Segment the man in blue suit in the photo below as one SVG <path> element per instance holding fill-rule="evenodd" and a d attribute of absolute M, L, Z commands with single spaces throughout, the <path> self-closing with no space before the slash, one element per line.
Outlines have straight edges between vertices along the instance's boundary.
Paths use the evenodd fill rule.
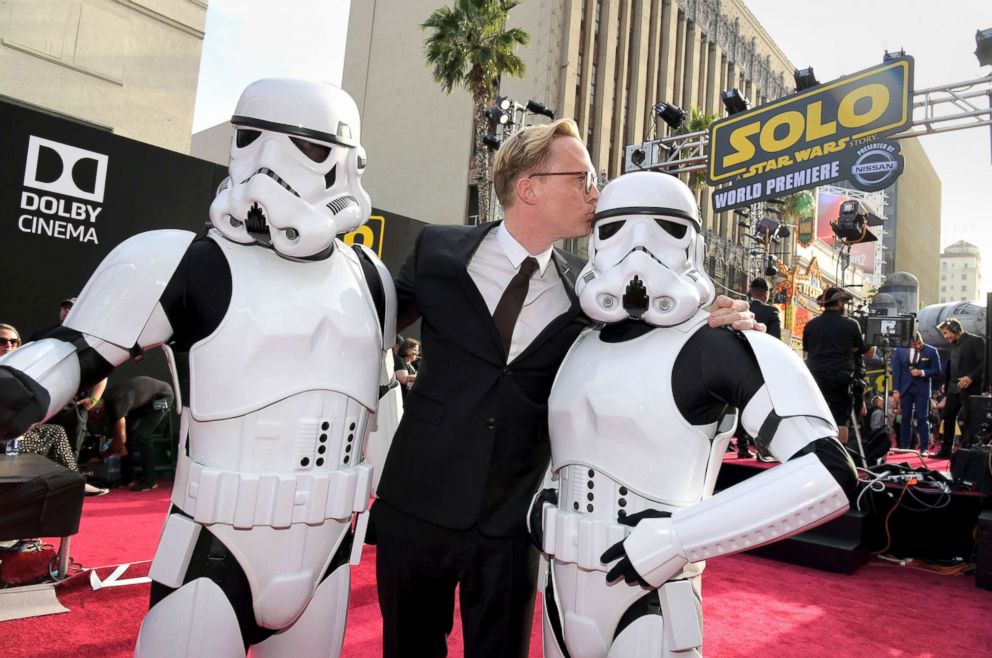
<path fill-rule="evenodd" d="M 929 444 L 929 432 L 928 419 L 931 390 L 931 378 L 940 374 L 940 361 L 938 352 L 934 347 L 924 344 L 920 333 L 916 331 L 911 348 L 897 348 L 893 353 L 891 361 L 894 397 L 901 405 L 902 417 L 899 434 L 899 448 L 910 449 L 912 445 L 912 433 L 911 418 L 916 417 L 916 426 L 920 441 L 920 452 L 927 451 Z"/>

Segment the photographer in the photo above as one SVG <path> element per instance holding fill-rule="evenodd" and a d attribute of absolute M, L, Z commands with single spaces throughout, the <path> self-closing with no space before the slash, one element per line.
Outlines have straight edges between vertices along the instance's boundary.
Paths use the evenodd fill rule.
<path fill-rule="evenodd" d="M 838 438 L 843 444 L 847 444 L 848 426 L 852 418 L 853 404 L 851 385 L 854 378 L 856 356 L 863 355 L 871 359 L 876 349 L 866 344 L 857 321 L 844 315 L 844 302 L 853 298 L 850 294 L 838 287 L 828 287 L 817 300 L 824 309 L 823 314 L 807 323 L 803 335 L 803 349 L 806 356 L 806 364 L 825 399 L 838 426 Z"/>
<path fill-rule="evenodd" d="M 943 431 L 941 437 L 941 448 L 937 458 L 949 459 L 951 455 L 956 421 L 960 413 L 962 424 L 962 447 L 969 447 L 964 443 L 970 440 L 967 429 L 968 413 L 968 403 L 970 396 L 981 394 L 984 368 L 985 341 L 982 337 L 966 332 L 959 321 L 953 317 L 937 325 L 943 336 L 952 346 L 943 370 L 944 378 L 943 390 L 946 395 L 943 413 Z"/>

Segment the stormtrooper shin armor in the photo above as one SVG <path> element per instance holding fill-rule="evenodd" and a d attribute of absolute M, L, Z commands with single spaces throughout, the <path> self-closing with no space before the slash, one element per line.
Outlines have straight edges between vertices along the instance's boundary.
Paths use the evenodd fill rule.
<path fill-rule="evenodd" d="M 702 246 L 695 202 L 681 181 L 662 174 L 640 173 L 626 175 L 609 184 L 600 196 L 589 261 L 577 286 L 583 307 L 592 318 L 609 323 L 635 317 L 657 327 L 625 341 L 604 342 L 600 326 L 588 329 L 579 337 L 560 367 L 549 401 L 553 475 L 558 481 L 558 505 L 544 503 L 542 531 L 545 552 L 551 557 L 550 584 L 545 596 L 545 655 L 578 658 L 701 655 L 701 610 L 699 580 L 704 559 L 745 549 L 792 534 L 842 512 L 848 504 L 844 492 L 815 455 L 805 455 L 713 496 L 717 473 L 734 425 L 732 418 L 697 426 L 687 420 L 675 401 L 673 371 L 678 356 L 708 318 L 700 308 L 712 300 L 713 288 L 701 267 Z M 836 434 L 830 415 L 798 358 L 780 342 L 762 335 L 748 336 L 766 383 L 748 404 L 742 404 L 745 429 L 756 435 L 764 428 L 770 451 L 784 462 L 808 443 Z M 611 565 L 601 562 L 604 551 L 619 543 L 647 587 L 605 580 Z M 633 529 L 619 521 L 647 509 L 671 514 L 666 518 L 644 518 Z"/>
<path fill-rule="evenodd" d="M 353 517 L 367 509 L 372 471 L 363 461 L 363 442 L 376 406 L 384 348 L 393 344 L 395 293 L 388 273 L 372 254 L 350 249 L 334 236 L 366 222 L 371 207 L 359 180 L 365 164 L 354 101 L 340 89 L 323 83 L 266 79 L 249 86 L 238 103 L 229 179 L 221 188 L 210 212 L 214 227 L 204 242 L 183 231 L 155 231 L 130 238 L 111 253 L 88 282 L 65 326 L 78 337 L 72 342 L 50 339 L 26 346 L 0 364 L 0 377 L 8 368 L 50 395 L 49 412 L 62 406 L 78 389 L 83 364 L 95 352 L 108 369 L 167 341 L 193 326 L 204 330 L 189 342 L 189 397 L 182 402 L 181 446 L 170 512 L 150 572 L 158 595 L 141 628 L 136 656 L 243 656 L 250 643 L 253 656 L 338 655 L 343 637 L 349 589 L 348 560 Z M 229 297 L 209 300 L 218 313 L 207 330 L 197 315 L 204 307 L 178 305 L 169 299 L 173 281 L 184 272 L 206 272 L 204 252 L 214 270 L 230 277 Z M 217 568 L 248 583 L 239 595 L 231 592 Z"/>

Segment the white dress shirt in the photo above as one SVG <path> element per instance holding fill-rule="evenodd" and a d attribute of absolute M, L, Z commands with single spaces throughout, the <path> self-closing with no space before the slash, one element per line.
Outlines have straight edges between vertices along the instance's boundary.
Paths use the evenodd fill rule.
<path fill-rule="evenodd" d="M 518 271 L 524 259 L 531 255 L 538 261 L 539 269 L 531 278 L 527 295 L 513 332 L 508 360 L 513 362 L 553 319 L 570 309 L 571 303 L 552 260 L 552 247 L 539 254 L 531 254 L 515 240 L 507 229 L 505 223 L 501 223 L 497 228 L 488 232 L 470 261 L 467 268 L 471 278 L 482 295 L 491 315 L 495 310 L 497 305 L 511 279 Z"/>

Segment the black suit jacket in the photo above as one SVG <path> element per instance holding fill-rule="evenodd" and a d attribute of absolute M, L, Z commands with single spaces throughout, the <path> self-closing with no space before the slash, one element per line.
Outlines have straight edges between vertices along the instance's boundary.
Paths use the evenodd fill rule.
<path fill-rule="evenodd" d="M 752 299 L 749 305 L 749 309 L 755 316 L 756 321 L 766 324 L 767 334 L 781 340 L 781 326 L 779 314 L 777 309 L 756 299 Z"/>
<path fill-rule="evenodd" d="M 533 495 L 540 485 L 550 457 L 547 402 L 553 380 L 566 352 L 588 321 L 582 313 L 572 287 L 582 264 L 577 258 L 556 249 L 552 258 L 571 301 L 570 309 L 552 321 L 516 359 L 507 363 L 492 316 L 468 271 L 467 264 L 494 223 L 480 226 L 425 226 L 396 281 L 401 329 L 420 316 L 424 359 L 415 384 L 406 399 L 404 415 L 393 440 L 379 484 L 378 495 L 389 504 L 410 515 L 444 527 L 463 530 L 476 525 L 487 536 L 506 537 L 526 533 L 526 513 Z"/>
<path fill-rule="evenodd" d="M 984 338 L 967 332 L 963 332 L 956 347 L 951 348 L 960 351 L 958 370 L 954 373 L 950 373 L 951 363 L 950 353 L 943 368 L 945 391 L 949 391 L 951 380 L 965 376 L 969 376 L 974 382 L 964 392 L 970 394 L 977 395 L 981 393 L 984 372 L 985 342 Z"/>

